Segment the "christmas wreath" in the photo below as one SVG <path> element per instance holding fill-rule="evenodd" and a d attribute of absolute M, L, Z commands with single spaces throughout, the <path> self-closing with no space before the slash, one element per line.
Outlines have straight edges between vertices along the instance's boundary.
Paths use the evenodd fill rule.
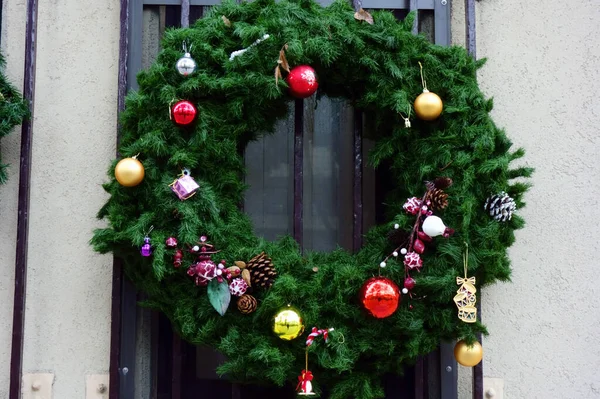
<path fill-rule="evenodd" d="M 3 72 L 0 75 L 0 138 L 6 136 L 15 126 L 20 124 L 28 114 L 28 108 L 26 103 L 18 91 L 9 81 Z M 6 179 L 6 165 L 2 164 L 0 160 L 0 184 L 4 183 Z M 4 57 L 0 53 L 0 68 L 3 69 L 5 65 Z"/>
<path fill-rule="evenodd" d="M 105 188 L 111 197 L 99 213 L 110 225 L 95 232 L 92 242 L 97 252 L 111 252 L 122 259 L 127 276 L 147 295 L 146 305 L 166 313 L 178 334 L 192 343 L 211 345 L 228 357 L 218 371 L 239 382 L 278 384 L 298 380 L 298 392 L 308 395 L 325 387 L 330 398 L 381 398 L 383 374 L 401 373 L 405 365 L 436 348 L 442 340 L 463 339 L 463 365 L 472 361 L 476 333 L 487 333 L 477 320 L 475 288 L 510 277 L 507 249 L 514 241 L 514 231 L 525 224 L 515 211 L 529 185 L 512 179 L 531 175 L 530 167 L 508 167 L 512 161 L 525 155 L 523 150 L 510 151 L 511 142 L 490 118 L 492 101 L 484 98 L 476 82 L 476 70 L 483 65 L 458 47 L 440 47 L 412 34 L 413 16 L 399 22 L 390 12 L 356 12 L 342 0 L 324 8 L 310 0 L 286 1 L 259 0 L 218 5 L 190 28 L 167 30 L 156 63 L 138 75 L 139 91 L 129 93 L 121 120 L 120 160 L 113 162 Z M 318 87 L 317 96 L 342 97 L 367 115 L 366 133 L 377 142 L 370 156 L 374 167 L 387 167 L 394 185 L 386 202 L 388 221 L 365 235 L 363 248 L 355 255 L 342 250 L 302 255 L 295 241 L 289 237 L 269 242 L 256 236 L 248 217 L 239 209 L 245 190 L 243 149 L 287 114 L 293 98 L 310 96 Z M 326 339 L 313 345 L 319 335 Z"/>

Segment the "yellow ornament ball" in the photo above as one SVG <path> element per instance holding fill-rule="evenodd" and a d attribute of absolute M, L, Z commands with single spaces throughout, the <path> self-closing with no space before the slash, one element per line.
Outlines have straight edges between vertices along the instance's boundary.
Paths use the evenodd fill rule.
<path fill-rule="evenodd" d="M 443 103 L 440 97 L 436 94 L 425 89 L 422 94 L 417 97 L 414 103 L 414 109 L 417 116 L 419 118 L 426 121 L 430 121 L 434 120 L 440 116 L 442 112 L 443 108 Z"/>
<path fill-rule="evenodd" d="M 458 363 L 466 367 L 471 367 L 475 366 L 481 362 L 483 355 L 483 349 L 480 343 L 476 341 L 473 345 L 469 346 L 465 341 L 461 340 L 455 346 L 454 351 L 454 355 Z"/>
<path fill-rule="evenodd" d="M 299 313 L 295 309 L 288 307 L 278 312 L 274 317 L 273 332 L 280 338 L 284 340 L 293 340 L 302 334 L 304 330 L 304 326 L 303 321 Z"/>
<path fill-rule="evenodd" d="M 118 162 L 115 168 L 115 177 L 119 183 L 123 186 L 128 187 L 132 187 L 136 186 L 140 184 L 144 178 L 145 174 L 145 170 L 141 162 L 134 157 L 129 158 L 125 158 Z"/>

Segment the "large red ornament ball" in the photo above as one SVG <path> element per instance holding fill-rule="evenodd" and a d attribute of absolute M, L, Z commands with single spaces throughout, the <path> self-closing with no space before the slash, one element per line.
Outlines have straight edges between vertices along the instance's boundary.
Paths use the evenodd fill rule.
<path fill-rule="evenodd" d="M 181 100 L 183 101 L 179 101 L 172 106 L 172 118 L 176 125 L 185 126 L 191 124 L 195 119 L 197 115 L 197 110 L 195 106 L 190 102 L 186 100 Z"/>
<path fill-rule="evenodd" d="M 294 97 L 301 98 L 305 98 L 309 97 L 317 91 L 318 87 L 318 83 L 315 70 L 311 67 L 307 65 L 303 65 L 292 68 L 286 79 L 290 92 Z"/>
<path fill-rule="evenodd" d="M 396 310 L 400 301 L 400 292 L 398 286 L 390 279 L 383 277 L 373 277 L 365 282 L 360 292 L 360 300 L 367 311 L 376 318 L 385 318 L 393 314 Z"/>

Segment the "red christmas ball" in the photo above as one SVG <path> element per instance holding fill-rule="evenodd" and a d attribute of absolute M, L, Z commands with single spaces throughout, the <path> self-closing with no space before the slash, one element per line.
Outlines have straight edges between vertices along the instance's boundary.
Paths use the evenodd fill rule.
<path fill-rule="evenodd" d="M 390 279 L 383 277 L 373 277 L 366 281 L 360 292 L 360 300 L 367 311 L 376 318 L 384 318 L 393 314 L 396 310 L 400 301 L 400 292 L 398 286 Z"/>
<path fill-rule="evenodd" d="M 305 98 L 309 97 L 317 91 L 318 85 L 317 77 L 314 69 L 307 65 L 302 65 L 293 68 L 288 75 L 286 79 L 290 92 L 294 97 L 301 98 Z"/>
<path fill-rule="evenodd" d="M 172 106 L 172 118 L 175 124 L 182 126 L 188 125 L 192 123 L 195 119 L 197 115 L 197 110 L 195 106 L 190 102 L 186 100 L 181 100 L 183 101 L 179 101 Z"/>

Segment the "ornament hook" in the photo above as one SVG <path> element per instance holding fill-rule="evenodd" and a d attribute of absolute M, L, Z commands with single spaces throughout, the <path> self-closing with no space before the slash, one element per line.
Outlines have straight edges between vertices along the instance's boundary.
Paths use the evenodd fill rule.
<path fill-rule="evenodd" d="M 152 224 L 149 229 L 145 234 L 145 236 L 149 236 L 149 234 L 153 231 L 154 227 Z"/>
<path fill-rule="evenodd" d="M 426 80 L 424 79 L 423 68 L 422 63 L 419 61 L 418 63 L 420 67 L 421 80 L 422 82 L 423 90 L 424 92 L 428 92 L 427 86 L 426 84 Z"/>
<path fill-rule="evenodd" d="M 406 128 L 411 128 L 410 115 L 411 117 L 411 108 L 409 104 L 408 109 L 408 116 L 405 117 L 403 113 L 399 112 L 400 116 L 404 119 L 405 127 Z"/>
<path fill-rule="evenodd" d="M 193 47 L 193 43 L 189 45 L 189 49 L 188 46 L 187 40 L 183 40 L 185 41 L 182 41 L 182 46 L 184 53 L 189 54 L 190 54 Z"/>

